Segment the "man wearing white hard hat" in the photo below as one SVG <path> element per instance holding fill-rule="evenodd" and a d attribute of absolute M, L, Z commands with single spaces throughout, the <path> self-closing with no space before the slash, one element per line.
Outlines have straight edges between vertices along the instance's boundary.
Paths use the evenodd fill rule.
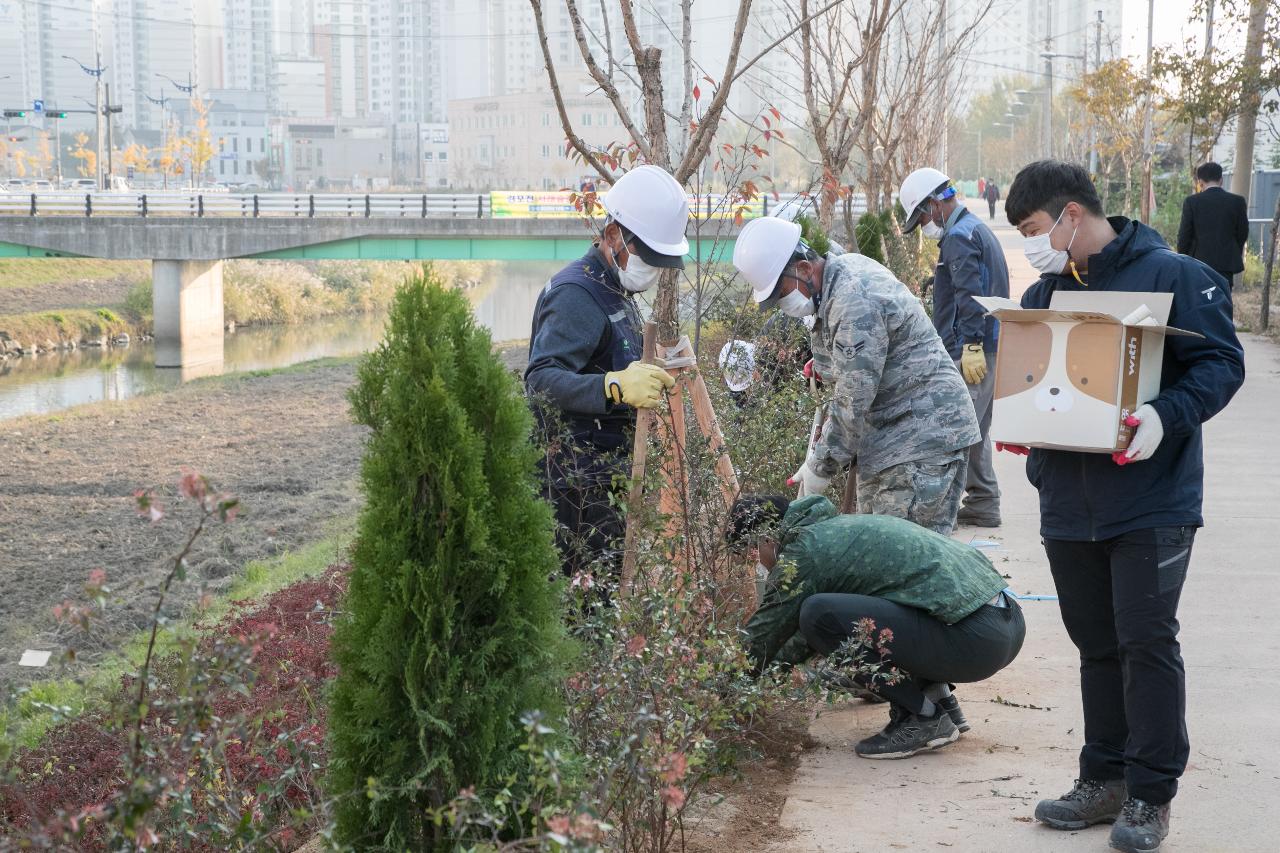
<path fill-rule="evenodd" d="M 860 511 L 904 518 L 945 535 L 953 530 L 964 483 L 968 448 L 981 437 L 965 385 L 919 301 L 887 268 L 860 254 L 820 257 L 801 238 L 800 225 L 768 216 L 748 222 L 736 241 L 733 264 L 752 287 L 754 299 L 764 309 L 775 307 L 793 317 L 815 316 L 811 337 L 815 368 L 834 393 L 823 435 L 792 480 L 804 483 L 806 494 L 822 494 L 838 469 L 857 463 Z"/>
<path fill-rule="evenodd" d="M 977 415 L 982 437 L 969 453 L 965 499 L 957 517 L 960 523 L 993 528 L 1001 525 L 1000 492 L 992 464 L 991 444 L 988 437 L 992 414 L 999 326 L 974 299 L 978 296 L 1009 296 L 1009 274 L 1003 250 L 991 229 L 957 200 L 949 177 L 935 168 L 921 168 L 910 174 L 901 185 L 900 200 L 908 215 L 903 232 L 920 227 L 926 237 L 939 241 L 939 256 L 933 286 L 933 324 L 964 378 Z"/>
<path fill-rule="evenodd" d="M 685 235 L 689 209 L 684 191 L 668 172 L 647 164 L 625 174 L 609 190 L 601 203 L 608 215 L 601 236 L 581 259 L 571 262 L 548 282 L 538 299 L 534 313 L 525 383 L 548 446 L 543 482 L 544 496 L 555 506 L 558 542 L 567 576 L 590 573 L 598 566 L 613 574 L 620 568 L 621 554 L 617 544 L 625 530 L 614 491 L 627 473 L 637 409 L 658 407 L 674 382 L 663 367 L 642 363 L 642 322 L 635 297 L 653 286 L 664 268 L 682 268 L 689 247 Z"/>

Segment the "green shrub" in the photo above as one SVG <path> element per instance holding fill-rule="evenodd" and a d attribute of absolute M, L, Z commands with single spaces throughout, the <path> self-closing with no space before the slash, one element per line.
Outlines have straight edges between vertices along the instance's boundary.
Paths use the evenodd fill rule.
<path fill-rule="evenodd" d="M 151 317 L 152 312 L 152 282 L 148 280 L 134 284 L 127 293 L 125 301 L 125 310 L 132 315 L 139 318 Z"/>
<path fill-rule="evenodd" d="M 889 229 L 888 212 L 884 211 L 878 214 L 868 213 L 861 215 L 855 227 L 855 232 L 857 243 L 857 250 L 862 254 L 882 264 L 885 264 L 884 245 L 884 238 Z"/>
<path fill-rule="evenodd" d="M 351 398 L 355 420 L 371 428 L 361 474 L 366 503 L 360 518 L 345 617 L 333 635 L 333 655 L 339 669 L 330 701 L 331 793 L 337 797 L 337 834 L 344 843 L 362 849 L 451 849 L 443 830 L 426 812 L 446 806 L 465 786 L 492 790 L 526 761 L 520 714 L 536 709 L 556 715 L 564 649 L 556 586 L 547 580 L 558 572 L 550 508 L 536 497 L 533 472 L 541 453 L 530 443 L 531 417 L 515 381 L 491 352 L 490 334 L 475 325 L 465 297 L 444 288 L 430 267 L 403 283 L 393 302 L 383 343 L 362 362 Z"/>

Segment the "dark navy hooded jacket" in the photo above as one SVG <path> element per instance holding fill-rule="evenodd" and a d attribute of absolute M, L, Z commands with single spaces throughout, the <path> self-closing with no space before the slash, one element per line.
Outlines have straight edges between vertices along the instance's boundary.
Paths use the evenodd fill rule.
<path fill-rule="evenodd" d="M 1203 470 L 1201 424 L 1223 409 L 1244 381 L 1243 351 L 1234 329 L 1230 292 L 1225 279 L 1199 261 L 1174 253 L 1156 231 L 1141 223 L 1114 216 L 1109 221 L 1119 236 L 1089 260 L 1086 288 L 1069 275 L 1045 275 L 1022 296 L 1023 308 L 1048 308 L 1054 291 L 1129 291 L 1173 293 L 1169 324 L 1205 337 L 1166 336 L 1160 394 L 1149 404 L 1157 411 L 1164 429 L 1164 438 L 1152 458 L 1119 467 L 1108 454 L 1032 449 L 1027 465 L 1027 476 L 1040 495 L 1042 535 L 1047 538 L 1076 541 L 1099 541 L 1138 529 L 1178 525 L 1202 525 Z"/>

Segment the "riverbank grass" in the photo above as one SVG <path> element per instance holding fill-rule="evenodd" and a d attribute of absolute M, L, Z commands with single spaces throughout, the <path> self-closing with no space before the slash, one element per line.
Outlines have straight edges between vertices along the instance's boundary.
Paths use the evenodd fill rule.
<path fill-rule="evenodd" d="M 0 262 L 0 289 L 20 288 L 77 281 L 123 280 L 128 281 L 150 281 L 151 275 L 150 262 L 138 260 L 107 260 L 92 258 L 2 258 Z"/>
<path fill-rule="evenodd" d="M 38 347 L 43 350 L 49 349 L 48 342 L 58 346 L 72 341 L 78 346 L 87 341 L 96 341 L 122 334 L 137 335 L 143 333 L 142 318 L 127 310 L 100 307 L 95 309 L 66 309 L 0 316 L 0 332 L 23 347 Z"/>
<path fill-rule="evenodd" d="M 127 639 L 117 651 L 76 677 L 43 679 L 25 686 L 7 707 L 0 708 L 0 761 L 14 750 L 36 747 L 51 728 L 94 709 L 105 707 L 119 692 L 122 678 L 135 673 L 145 656 L 149 631 L 140 631 Z M 249 561 L 239 577 L 224 593 L 213 598 L 203 609 L 163 627 L 157 637 L 157 658 L 177 649 L 180 643 L 197 638 L 205 626 L 217 624 L 236 607 L 252 608 L 254 603 L 301 580 L 319 575 L 332 564 L 344 562 L 354 526 L 354 519 L 340 519 L 332 522 L 330 534 L 321 540 L 270 559 Z"/>

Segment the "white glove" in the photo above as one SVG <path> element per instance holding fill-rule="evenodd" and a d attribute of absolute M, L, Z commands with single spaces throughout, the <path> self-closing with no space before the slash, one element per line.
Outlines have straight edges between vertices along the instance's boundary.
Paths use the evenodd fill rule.
<path fill-rule="evenodd" d="M 825 477 L 816 473 L 811 466 L 809 459 L 786 481 L 789 486 L 801 485 L 800 496 L 819 495 L 825 492 L 830 482 L 831 477 Z"/>
<path fill-rule="evenodd" d="M 1135 420 L 1137 428 L 1125 453 L 1126 460 L 1135 462 L 1148 459 L 1153 456 L 1162 440 L 1164 434 L 1163 425 L 1157 412 L 1151 405 L 1143 404 L 1127 420 L 1132 426 Z"/>

